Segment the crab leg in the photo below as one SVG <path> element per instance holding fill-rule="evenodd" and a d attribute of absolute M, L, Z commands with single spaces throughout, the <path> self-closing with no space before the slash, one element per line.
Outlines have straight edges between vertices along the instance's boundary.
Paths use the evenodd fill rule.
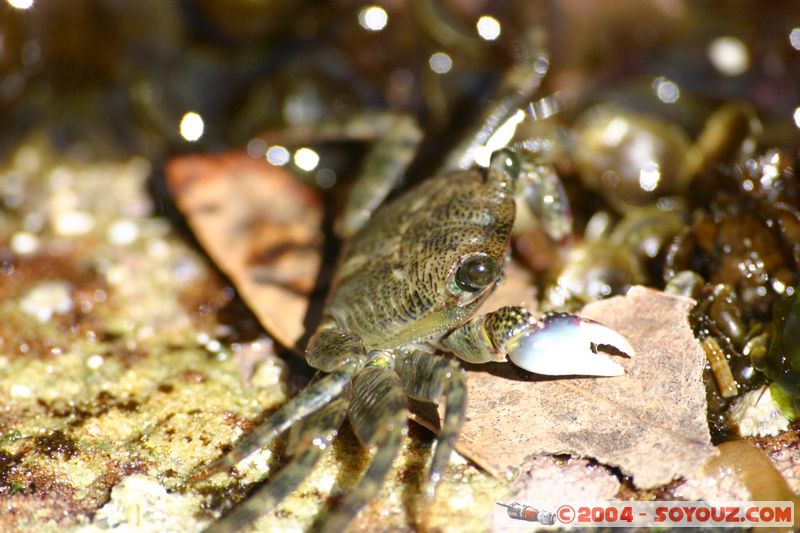
<path fill-rule="evenodd" d="M 395 186 L 399 184 L 406 170 L 416 154 L 418 146 L 422 138 L 422 134 L 413 117 L 395 114 L 387 124 L 385 133 L 377 139 L 365 158 L 363 166 L 355 184 L 350 189 L 344 212 L 337 221 L 336 229 L 340 236 L 349 237 L 356 233 L 369 219 L 373 211 L 380 206 Z"/>
<path fill-rule="evenodd" d="M 497 360 L 499 354 L 503 354 L 518 367 L 537 374 L 556 375 L 619 376 L 625 373 L 624 368 L 604 354 L 599 353 L 600 348 L 628 356 L 634 355 L 634 349 L 624 337 L 610 328 L 594 321 L 566 313 L 548 313 L 537 319 L 522 307 L 505 307 L 493 312 L 477 317 L 454 331 L 443 340 L 444 347 L 468 362 L 480 363 Z"/>
<path fill-rule="evenodd" d="M 305 419 L 292 429 L 289 447 L 295 457 L 287 464 L 264 486 L 260 488 L 242 504 L 206 529 L 203 533 L 225 533 L 239 531 L 259 517 L 269 512 L 297 488 L 310 472 L 334 439 L 346 413 L 348 403 L 345 398 L 339 398 Z"/>
<path fill-rule="evenodd" d="M 473 166 L 481 146 L 486 146 L 490 139 L 511 115 L 527 104 L 540 85 L 549 65 L 549 59 L 545 51 L 544 43 L 546 36 L 539 27 L 528 31 L 525 37 L 523 49 L 526 57 L 507 71 L 492 98 L 493 104 L 482 114 L 474 127 L 465 132 L 463 139 L 449 154 L 439 173 L 457 170 L 465 170 Z"/>
<path fill-rule="evenodd" d="M 514 145 L 513 149 L 519 161 L 520 167 L 520 176 L 518 188 L 524 197 L 529 208 L 548 236 L 556 242 L 565 242 L 572 234 L 573 219 L 568 197 L 553 165 L 547 162 L 533 148 L 527 147 L 527 141 Z"/>
<path fill-rule="evenodd" d="M 404 394 L 398 376 L 393 370 L 379 366 L 369 366 L 357 374 L 353 381 L 350 407 L 348 413 L 354 432 L 364 446 L 368 447 L 374 445 L 376 450 L 371 462 L 364 474 L 328 515 L 322 517 L 312 530 L 333 533 L 344 531 L 347 525 L 369 499 L 373 497 L 382 484 L 400 450 L 401 442 L 407 426 L 407 413 Z"/>
<path fill-rule="evenodd" d="M 307 387 L 304 391 L 284 405 L 231 450 L 230 452 L 193 476 L 194 481 L 203 480 L 217 473 L 222 472 L 235 465 L 255 451 L 268 445 L 294 424 L 321 409 L 342 393 L 363 362 L 359 360 L 350 360 L 341 365 L 339 369 Z"/>
<path fill-rule="evenodd" d="M 310 144 L 329 141 L 361 140 L 374 142 L 364 160 L 363 167 L 350 190 L 346 205 L 336 222 L 336 230 L 340 237 L 347 238 L 356 233 L 366 222 L 376 208 L 380 206 L 395 186 L 399 184 L 406 170 L 416 154 L 418 146 L 422 138 L 422 132 L 414 118 L 409 115 L 390 113 L 364 112 L 344 121 L 331 121 L 304 127 L 300 126 L 279 131 L 265 133 L 260 136 L 268 144 L 278 143 L 290 145 Z"/>
<path fill-rule="evenodd" d="M 444 392 L 445 397 L 445 408 L 444 417 L 429 471 L 424 493 L 426 501 L 432 499 L 455 444 L 456 438 L 465 418 L 466 402 L 466 390 L 464 372 L 456 362 L 422 351 L 415 351 L 399 357 L 395 367 L 407 394 L 411 398 L 436 403 Z"/>

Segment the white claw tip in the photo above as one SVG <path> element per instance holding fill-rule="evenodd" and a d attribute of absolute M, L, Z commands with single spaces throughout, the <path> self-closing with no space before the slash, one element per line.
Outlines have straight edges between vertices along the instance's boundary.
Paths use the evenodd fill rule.
<path fill-rule="evenodd" d="M 633 347 L 625 337 L 614 330 L 600 323 L 586 319 L 581 319 L 580 327 L 582 334 L 601 349 L 605 346 L 613 347 L 617 351 L 626 356 L 631 357 L 635 355 L 635 351 Z"/>
<path fill-rule="evenodd" d="M 623 336 L 600 323 L 565 314 L 553 314 L 544 318 L 541 326 L 528 332 L 517 340 L 508 352 L 509 359 L 516 365 L 528 371 L 545 375 L 576 375 L 609 377 L 625 375 L 625 369 L 606 355 L 598 352 L 593 348 L 609 346 L 628 356 L 632 356 L 634 351 L 631 345 Z"/>

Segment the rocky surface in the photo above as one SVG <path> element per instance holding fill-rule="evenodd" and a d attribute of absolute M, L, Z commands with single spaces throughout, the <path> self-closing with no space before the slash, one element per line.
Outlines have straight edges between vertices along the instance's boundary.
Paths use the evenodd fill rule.
<path fill-rule="evenodd" d="M 199 531 L 212 517 L 238 500 L 275 465 L 271 451 L 263 452 L 241 467 L 238 479 L 220 475 L 204 485 L 191 486 L 186 479 L 193 470 L 217 457 L 309 377 L 304 371 L 293 372 L 230 286 L 182 232 L 164 218 L 157 217 L 146 185 L 151 169 L 146 160 L 88 161 L 72 155 L 56 155 L 41 138 L 24 143 L 0 170 L 0 193 L 9 209 L 0 214 L 0 480 L 0 531 L 113 530 L 124 531 Z M 299 530 L 310 525 L 335 492 L 355 477 L 367 458 L 347 431 L 331 453 L 298 492 L 257 527 L 264 531 L 276 526 Z M 353 529 L 411 527 L 422 470 L 429 457 L 431 434 L 416 427 L 379 498 L 361 514 Z M 446 530 L 456 526 L 450 519 L 457 511 L 460 523 L 488 529 L 494 500 L 506 490 L 504 482 L 490 477 L 463 461 L 452 466 L 428 523 Z"/>

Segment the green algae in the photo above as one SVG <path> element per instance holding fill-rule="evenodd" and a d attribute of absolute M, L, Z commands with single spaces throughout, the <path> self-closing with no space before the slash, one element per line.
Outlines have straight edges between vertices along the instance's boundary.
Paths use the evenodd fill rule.
<path fill-rule="evenodd" d="M 34 139 L 22 145 L 0 173 L 14 176 L 19 200 L 0 220 L 0 502 L 7 512 L 0 514 L 0 529 L 11 531 L 97 531 L 128 525 L 143 531 L 197 531 L 259 486 L 258 482 L 281 464 L 280 443 L 247 459 L 231 475 L 221 474 L 194 486 L 188 480 L 194 471 L 218 457 L 287 398 L 310 374 L 276 354 L 274 345 L 208 261 L 167 220 L 152 215 L 152 201 L 145 189 L 150 167 L 143 160 L 78 162 L 53 153 L 44 141 Z M 429 460 L 433 436 L 414 425 L 386 484 L 350 527 L 356 531 L 428 528 L 442 530 L 476 531 L 489 529 L 493 502 L 507 492 L 506 482 L 489 477 L 458 457 L 450 465 L 436 500 L 426 507 L 419 499 L 424 470 Z M 307 529 L 355 480 L 369 458 L 347 427 L 313 473 L 277 510 L 254 523 L 254 530 Z M 21 302 L 41 286 L 51 290 L 26 312 Z M 80 213 L 78 227 L 65 226 L 64 213 Z M 47 294 L 66 295 L 70 305 L 48 301 Z"/>

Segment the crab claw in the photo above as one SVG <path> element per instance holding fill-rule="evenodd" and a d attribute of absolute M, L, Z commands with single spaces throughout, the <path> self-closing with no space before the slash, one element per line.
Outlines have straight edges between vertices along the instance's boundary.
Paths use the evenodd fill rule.
<path fill-rule="evenodd" d="M 516 366 L 537 374 L 554 375 L 620 376 L 625 374 L 624 368 L 604 354 L 598 353 L 598 349 L 610 347 L 612 352 L 628 356 L 634 355 L 634 351 L 628 340 L 612 329 L 597 322 L 566 313 L 548 313 L 541 317 L 537 324 L 512 341 L 508 342 L 506 350 L 509 358 Z"/>

